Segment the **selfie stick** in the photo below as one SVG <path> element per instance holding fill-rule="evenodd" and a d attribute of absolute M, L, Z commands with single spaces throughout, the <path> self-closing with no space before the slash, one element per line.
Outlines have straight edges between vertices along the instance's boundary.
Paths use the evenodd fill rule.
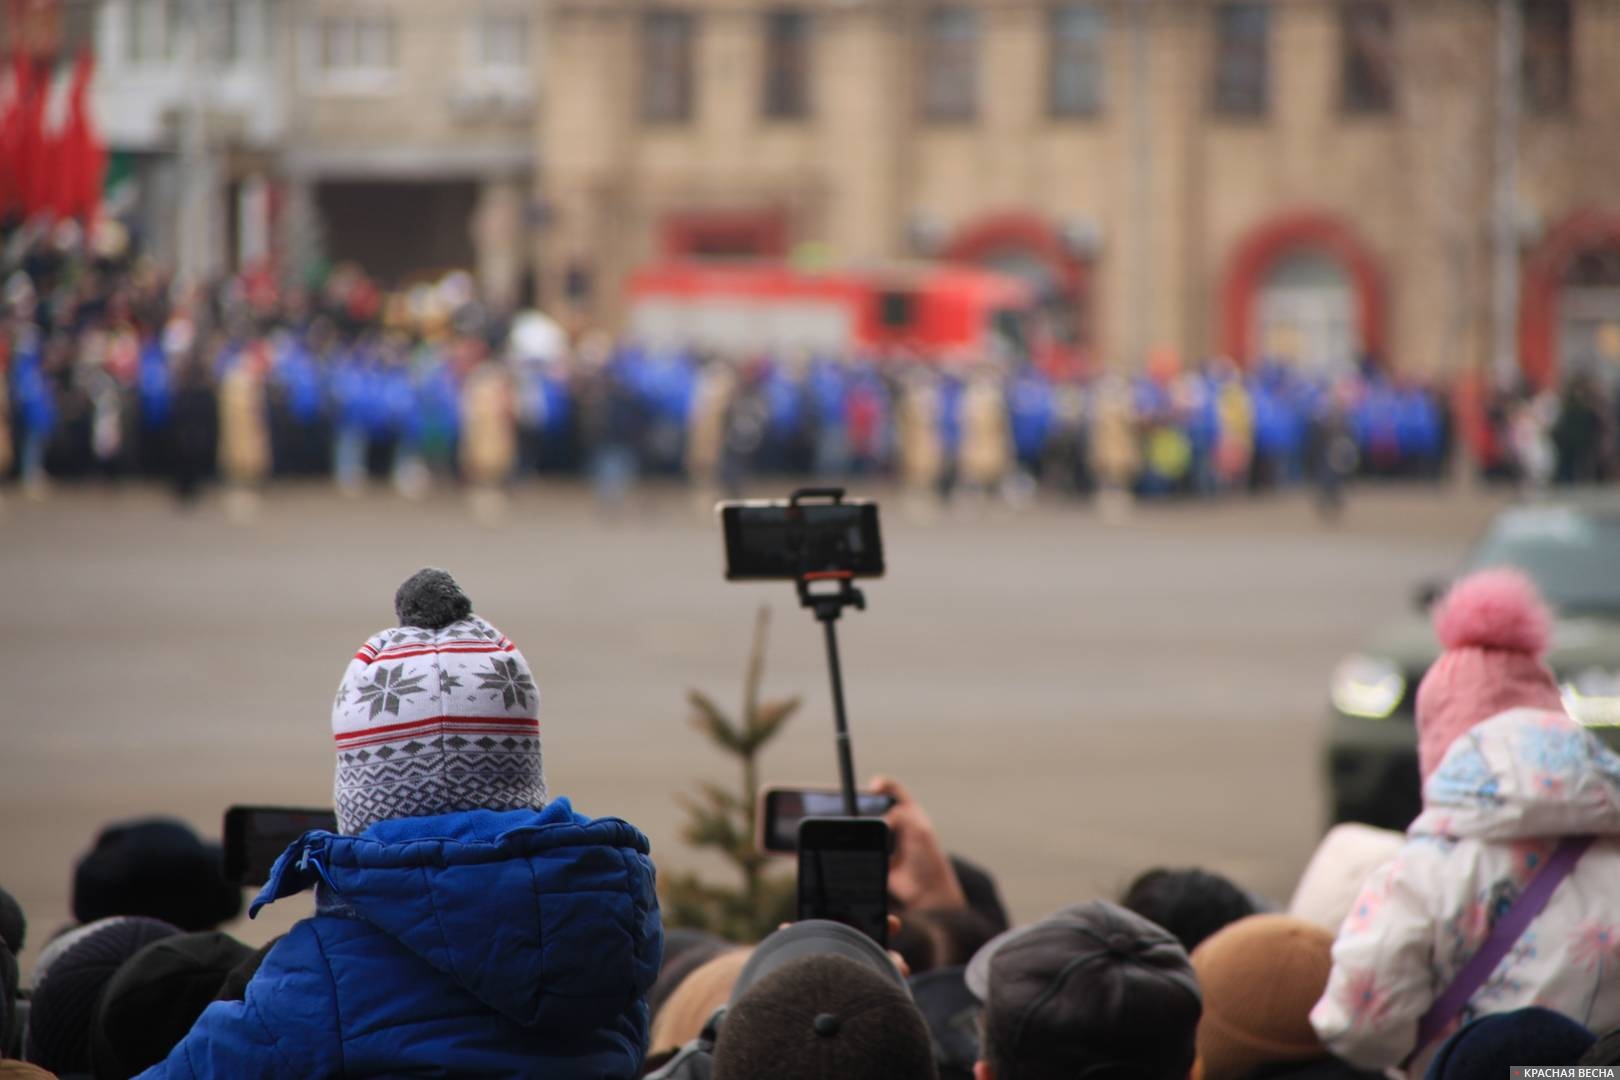
<path fill-rule="evenodd" d="M 858 817 L 854 768 L 844 698 L 836 630 L 836 622 L 845 607 L 865 608 L 864 593 L 853 584 L 853 572 L 845 570 L 804 573 L 795 580 L 801 606 L 811 609 L 823 627 L 830 675 L 842 796 L 845 816 Z M 845 492 L 844 488 L 801 488 L 791 495 L 788 505 L 797 507 L 802 499 L 829 499 L 834 503 L 842 502 Z M 813 592 L 810 587 L 817 582 L 836 582 L 839 588 L 834 592 Z"/>

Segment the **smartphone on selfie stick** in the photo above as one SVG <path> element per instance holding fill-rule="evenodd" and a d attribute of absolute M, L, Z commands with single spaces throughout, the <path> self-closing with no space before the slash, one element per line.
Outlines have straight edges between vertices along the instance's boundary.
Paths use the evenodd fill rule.
<path fill-rule="evenodd" d="M 842 816 L 806 817 L 799 826 L 799 919 L 828 918 L 853 926 L 886 947 L 887 941 L 887 873 L 891 841 L 886 823 L 879 817 L 860 818 L 835 624 L 846 607 L 865 608 L 865 594 L 853 583 L 860 577 L 882 577 L 885 568 L 877 505 L 865 500 L 845 500 L 844 488 L 801 488 L 785 501 L 749 501 L 722 503 L 719 507 L 726 545 L 726 578 L 733 581 L 786 580 L 794 582 L 801 606 L 810 609 L 823 627 L 832 694 Z"/>

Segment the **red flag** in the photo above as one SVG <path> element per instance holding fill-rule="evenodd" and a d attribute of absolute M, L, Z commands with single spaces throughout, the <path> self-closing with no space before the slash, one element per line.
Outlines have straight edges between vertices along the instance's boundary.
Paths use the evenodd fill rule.
<path fill-rule="evenodd" d="M 20 46 L 16 50 L 10 74 L 12 85 L 4 110 L 0 115 L 0 220 L 24 212 L 25 175 L 22 163 L 27 96 L 29 92 L 28 64 Z"/>
<path fill-rule="evenodd" d="M 19 57 L 19 69 L 22 79 L 22 128 L 19 153 L 17 159 L 23 214 L 28 217 L 49 208 L 49 144 L 43 129 L 45 108 L 50 89 L 50 76 L 48 68 L 42 68 L 25 57 Z"/>
<path fill-rule="evenodd" d="M 104 146 L 97 140 L 88 115 L 86 97 L 93 70 L 93 56 L 85 49 L 77 58 L 69 96 L 68 116 L 63 127 L 54 140 L 55 145 L 52 205 L 59 216 L 89 219 L 99 205 L 106 158 Z"/>

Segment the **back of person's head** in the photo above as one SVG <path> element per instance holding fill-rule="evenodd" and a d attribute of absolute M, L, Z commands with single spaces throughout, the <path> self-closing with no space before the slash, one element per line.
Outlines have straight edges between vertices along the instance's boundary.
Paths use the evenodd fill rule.
<path fill-rule="evenodd" d="M 125 1080 L 162 1061 L 187 1033 L 205 1008 L 215 999 L 230 972 L 254 953 L 249 947 L 222 932 L 212 931 L 164 937 L 145 946 L 121 965 L 101 993 L 92 1035 L 91 1056 L 95 1080 Z"/>
<path fill-rule="evenodd" d="M 655 1022 L 664 1004 L 690 973 L 710 961 L 736 947 L 730 942 L 711 932 L 687 928 L 665 927 L 665 946 L 658 976 L 648 994 L 648 1006 Z"/>
<path fill-rule="evenodd" d="M 1542 1007 L 1527 1008 L 1488 1015 L 1470 1022 L 1447 1039 L 1430 1063 L 1425 1080 L 1473 1080 L 1484 1077 L 1507 1075 L 1514 1065 L 1569 1066 L 1579 1063 L 1597 1041 L 1592 1032 L 1564 1015 Z"/>
<path fill-rule="evenodd" d="M 379 821 L 479 809 L 502 811 L 543 807 L 546 795 L 539 731 L 540 694 L 528 664 L 512 642 L 474 612 L 469 598 L 446 571 L 427 567 L 408 578 L 395 593 L 396 626 L 373 635 L 359 649 L 347 667 L 335 699 L 331 719 L 336 746 L 334 797 L 339 833 L 354 836 Z"/>
<path fill-rule="evenodd" d="M 10 894 L 0 888 L 0 1059 L 20 1053 L 20 1014 L 16 1006 L 20 990 L 20 968 L 18 958 L 26 936 L 26 920 L 20 906 Z"/>
<path fill-rule="evenodd" d="M 936 1073 L 932 1046 L 921 1015 L 905 988 L 868 967 L 840 955 L 813 955 L 791 960 L 762 978 L 730 1006 L 717 1038 L 714 1061 L 714 1080 L 934 1080 Z"/>
<path fill-rule="evenodd" d="M 1129 885 L 1120 900 L 1121 906 L 1170 931 L 1189 953 L 1206 938 L 1228 924 L 1259 912 L 1253 896 L 1223 876 L 1205 870 L 1155 868 L 1144 872 Z"/>
<path fill-rule="evenodd" d="M 106 918 L 70 931 L 53 940 L 42 952 L 35 966 L 35 980 L 25 1040 L 26 1059 L 60 1074 L 89 1073 L 92 1032 L 102 992 L 122 964 L 148 944 L 181 932 L 171 924 L 145 917 L 123 916 Z"/>
<path fill-rule="evenodd" d="M 712 1014 L 728 1001 L 735 983 L 751 953 L 748 948 L 734 948 L 705 962 L 689 973 L 666 999 L 654 1019 L 651 1031 L 650 1052 L 655 1054 L 678 1049 L 699 1035 Z"/>
<path fill-rule="evenodd" d="M 1332 964 L 1333 934 L 1306 921 L 1279 914 L 1260 914 L 1230 924 L 1203 941 L 1190 957 L 1204 1000 L 1197 1036 L 1199 1080 L 1241 1080 L 1260 1068 L 1283 1063 L 1314 1060 L 1329 1056 L 1310 1023 L 1309 1012 L 1325 990 Z"/>
<path fill-rule="evenodd" d="M 242 889 L 224 878 L 221 846 L 203 842 L 189 826 L 174 820 L 155 818 L 116 823 L 101 830 L 91 851 L 81 858 L 75 868 L 72 902 L 74 918 L 83 925 L 113 916 L 141 916 L 158 919 L 187 931 L 209 930 L 240 915 L 243 906 Z"/>
<path fill-rule="evenodd" d="M 927 909 L 908 911 L 903 917 L 901 930 L 891 947 L 901 954 L 912 974 L 920 974 L 936 968 L 964 966 L 975 953 L 1006 927 L 998 927 L 983 913 L 969 907 L 957 910 Z"/>
<path fill-rule="evenodd" d="M 1186 952 L 1167 930 L 1106 900 L 1068 907 L 1037 923 L 1004 933 L 981 950 L 967 967 L 967 985 L 984 1004 L 982 1060 L 997 1080 L 1071 1080 L 1075 1077 L 1130 1077 L 1134 1080 L 1185 1080 L 1193 1064 L 1202 999 Z"/>
<path fill-rule="evenodd" d="M 37 1065 L 19 1060 L 0 1060 L 0 1080 L 58 1080 L 57 1075 Z"/>

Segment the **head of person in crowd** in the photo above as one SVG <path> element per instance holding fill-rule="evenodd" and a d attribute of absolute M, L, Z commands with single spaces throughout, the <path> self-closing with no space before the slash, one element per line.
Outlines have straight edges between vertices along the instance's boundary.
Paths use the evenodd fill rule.
<path fill-rule="evenodd" d="M 1461 1080 L 1508 1075 L 1513 1065 L 1574 1066 L 1598 1043 L 1595 1035 L 1577 1022 L 1557 1012 L 1539 1006 L 1483 1016 L 1463 1026 L 1443 1044 L 1427 1069 L 1426 1080 Z"/>
<path fill-rule="evenodd" d="M 159 920 L 137 916 L 113 916 L 75 928 L 54 939 L 42 951 L 35 965 L 33 990 L 25 1042 L 25 1058 L 60 1075 L 87 1074 L 91 1069 L 90 1050 L 97 1009 L 103 991 L 123 963 L 150 943 L 181 933 L 177 927 Z"/>
<path fill-rule="evenodd" d="M 92 1034 L 91 1058 L 95 1080 L 126 1080 L 163 1060 L 217 996 L 230 972 L 254 954 L 252 948 L 217 930 L 169 936 L 152 942 L 123 962 L 101 993 Z"/>
<path fill-rule="evenodd" d="M 677 1050 L 699 1036 L 713 1014 L 729 1000 L 733 988 L 751 953 L 751 949 L 734 947 L 711 958 L 688 973 L 656 1012 L 651 1031 L 650 1054 L 655 1055 Z"/>
<path fill-rule="evenodd" d="M 666 928 L 664 932 L 665 943 L 663 957 L 658 977 L 648 995 L 648 1003 L 655 1024 L 664 1004 L 680 986 L 687 976 L 711 960 L 736 948 L 734 944 L 711 932 L 689 928 Z"/>
<path fill-rule="evenodd" d="M 104 828 L 75 867 L 72 900 L 74 919 L 84 924 L 114 915 L 136 915 L 160 919 L 189 932 L 212 929 L 239 916 L 243 905 L 242 888 L 224 879 L 222 847 L 202 841 L 190 827 L 178 821 L 156 818 L 115 823 Z"/>
<path fill-rule="evenodd" d="M 1534 584 L 1522 572 L 1504 567 L 1477 572 L 1456 583 L 1434 608 L 1434 631 L 1444 651 L 1424 676 L 1417 693 L 1415 707 L 1420 774 L 1426 782 L 1456 740 L 1479 723 L 1512 709 L 1527 708 L 1562 713 L 1563 705 L 1557 681 L 1542 659 L 1550 643 L 1552 617 Z"/>
<path fill-rule="evenodd" d="M 315 915 L 299 922 L 265 954 L 239 1000 L 216 1000 L 150 1077 L 189 1077 L 191 1061 L 207 1060 L 217 1076 L 251 1072 L 259 1061 L 274 1057 L 292 1075 L 399 1075 L 438 1069 L 454 1074 L 635 1076 L 650 1036 L 647 993 L 660 969 L 663 935 L 647 838 L 626 821 L 578 815 L 566 798 L 548 798 L 541 764 L 538 687 L 527 662 L 511 640 L 473 612 L 471 601 L 446 571 L 427 569 L 411 576 L 395 593 L 396 626 L 372 636 L 353 654 L 330 709 L 336 756 L 334 791 L 338 830 L 304 833 L 277 861 L 249 912 L 306 890 L 316 891 Z"/>
<path fill-rule="evenodd" d="M 1206 938 L 1224 926 L 1258 912 L 1261 908 L 1255 897 L 1225 877 L 1205 870 L 1155 868 L 1142 873 L 1124 891 L 1119 904 L 1171 932 L 1189 953 Z"/>
<path fill-rule="evenodd" d="M 1289 1068 L 1312 1069 L 1331 1058 L 1309 1022 L 1309 1012 L 1326 987 L 1332 963 L 1332 933 L 1311 923 L 1282 914 L 1257 914 L 1232 923 L 1205 939 L 1190 957 L 1203 997 L 1203 1012 L 1198 1024 L 1195 1080 L 1245 1080 L 1260 1070 L 1277 1077 L 1292 1075 Z M 1345 1066 L 1343 1076 L 1358 1076 Z"/>
<path fill-rule="evenodd" d="M 1319 843 L 1297 884 L 1287 909 L 1288 914 L 1312 923 L 1330 932 L 1336 932 L 1355 905 L 1369 874 L 1395 857 L 1405 838 L 1403 833 L 1356 823 L 1341 823 L 1328 831 Z"/>
<path fill-rule="evenodd" d="M 20 968 L 18 958 L 26 938 L 26 919 L 20 906 L 8 892 L 0 888 L 0 1058 L 10 1057 L 21 1052 L 20 1014 L 16 1004 L 20 990 Z"/>
<path fill-rule="evenodd" d="M 958 909 L 929 909 L 905 912 L 900 932 L 893 938 L 892 947 L 905 959 L 908 969 L 916 975 L 938 967 L 963 967 L 978 950 L 1006 927 L 998 926 L 979 910 L 969 907 Z"/>
<path fill-rule="evenodd" d="M 1137 1080 L 1185 1080 L 1194 1063 L 1201 1002 L 1199 987 L 1185 950 L 1166 929 L 1111 902 L 1098 900 L 1068 907 L 1039 922 L 1003 933 L 977 953 L 966 969 L 966 984 L 984 1004 L 981 1057 L 975 1068 L 976 1080 L 1071 1080 L 1075 1077 L 1131 1077 Z"/>
<path fill-rule="evenodd" d="M 738 977 L 714 1049 L 714 1080 L 936 1080 L 934 1053 L 925 1023 L 898 970 L 879 946 L 847 926 L 820 920 L 807 920 L 780 930 L 760 943 Z"/>
<path fill-rule="evenodd" d="M 927 1026 L 933 1044 L 940 1080 L 971 1080 L 980 1055 L 980 1028 L 981 1004 L 966 984 L 964 966 L 938 967 L 908 978 L 908 985 Z"/>

